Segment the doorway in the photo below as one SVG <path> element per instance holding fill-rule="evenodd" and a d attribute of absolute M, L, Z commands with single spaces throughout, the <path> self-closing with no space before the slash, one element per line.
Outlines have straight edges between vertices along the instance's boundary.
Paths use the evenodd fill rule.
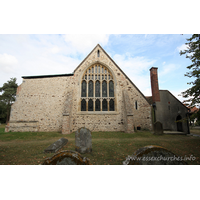
<path fill-rule="evenodd" d="M 177 127 L 177 131 L 183 132 L 182 119 L 182 118 L 179 114 L 176 119 Z"/>

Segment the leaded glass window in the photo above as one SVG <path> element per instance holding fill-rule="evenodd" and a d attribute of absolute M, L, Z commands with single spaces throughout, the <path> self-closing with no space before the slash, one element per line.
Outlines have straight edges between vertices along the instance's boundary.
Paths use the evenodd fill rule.
<path fill-rule="evenodd" d="M 81 97 L 86 97 L 86 90 L 87 88 L 86 81 L 83 81 L 82 84 L 82 90 Z"/>
<path fill-rule="evenodd" d="M 81 111 L 86 111 L 86 102 L 84 98 L 81 102 Z"/>
<path fill-rule="evenodd" d="M 95 86 L 95 97 L 100 97 L 100 82 L 98 81 L 96 81 Z"/>
<path fill-rule="evenodd" d="M 91 98 L 88 102 L 88 111 L 93 111 L 93 100 Z"/>
<path fill-rule="evenodd" d="M 98 98 L 95 102 L 95 111 L 100 111 L 100 100 Z"/>
<path fill-rule="evenodd" d="M 102 97 L 107 97 L 107 82 L 105 81 L 103 81 L 102 86 Z"/>
<path fill-rule="evenodd" d="M 86 69 L 86 70 L 82 77 L 81 90 L 81 111 L 94 111 L 92 112 L 99 111 L 115 111 L 115 92 L 114 94 L 115 88 L 113 76 L 109 69 L 107 67 L 103 66 L 100 64 L 95 64 Z"/>
<path fill-rule="evenodd" d="M 112 98 L 109 102 L 109 111 L 114 111 L 115 110 L 114 107 L 114 100 Z"/>
<path fill-rule="evenodd" d="M 114 97 L 114 85 L 113 81 L 110 81 L 109 84 L 109 97 Z"/>
<path fill-rule="evenodd" d="M 102 109 L 103 111 L 107 111 L 107 100 L 105 98 L 102 103 Z"/>
<path fill-rule="evenodd" d="M 93 97 L 93 81 L 89 81 L 89 86 L 88 97 Z"/>

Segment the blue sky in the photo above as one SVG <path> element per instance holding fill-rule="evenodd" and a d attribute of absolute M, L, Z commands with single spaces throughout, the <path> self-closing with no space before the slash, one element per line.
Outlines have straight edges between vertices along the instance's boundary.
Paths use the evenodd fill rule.
<path fill-rule="evenodd" d="M 149 69 L 153 66 L 158 68 L 159 89 L 168 89 L 178 98 L 182 101 L 182 97 L 178 95 L 190 86 L 186 83 L 192 80 L 184 76 L 187 70 L 186 67 L 190 64 L 190 60 L 185 58 L 185 55 L 180 56 L 179 51 L 185 48 L 186 37 L 188 38 L 192 35 L 184 34 L 101 34 L 32 34 L 0 34 L 0 71 L 1 69 L 0 85 L 1 85 L 12 77 L 16 77 L 18 85 L 22 83 L 22 76 L 42 75 L 55 74 L 71 73 L 93 49 L 99 43 L 104 49 L 140 90 L 145 96 L 151 96 L 150 77 Z"/>

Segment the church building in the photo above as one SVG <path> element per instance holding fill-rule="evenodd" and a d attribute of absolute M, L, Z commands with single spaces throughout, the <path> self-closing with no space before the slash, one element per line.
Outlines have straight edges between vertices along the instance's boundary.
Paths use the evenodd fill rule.
<path fill-rule="evenodd" d="M 64 134 L 68 134 L 73 132 L 82 127 L 86 127 L 92 131 L 122 131 L 131 133 L 138 129 L 145 129 L 152 130 L 152 108 L 144 95 L 104 50 L 99 44 L 98 44 L 84 60 L 77 67 L 72 74 L 47 75 L 35 76 L 24 76 L 22 84 L 17 89 L 16 101 L 12 106 L 9 124 L 6 129 L 8 131 L 20 132 L 31 131 L 43 132 L 50 131 L 62 132 Z"/>

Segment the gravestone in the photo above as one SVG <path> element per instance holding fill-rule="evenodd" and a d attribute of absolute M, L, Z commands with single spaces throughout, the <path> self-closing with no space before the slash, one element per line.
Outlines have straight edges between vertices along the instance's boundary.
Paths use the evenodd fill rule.
<path fill-rule="evenodd" d="M 44 153 L 54 153 L 58 151 L 60 149 L 67 144 L 68 140 L 69 139 L 63 138 L 61 138 L 55 142 L 48 147 L 44 150 Z"/>
<path fill-rule="evenodd" d="M 82 155 L 77 152 L 68 150 L 64 150 L 66 151 L 62 151 L 54 155 L 50 158 L 45 159 L 45 162 L 44 160 L 43 165 L 90 165 L 90 162 L 88 158 L 80 156 Z"/>
<path fill-rule="evenodd" d="M 159 146 L 151 145 L 150 146 L 146 146 L 139 149 L 131 156 L 128 156 L 124 162 L 123 161 L 123 165 L 184 165 L 188 164 L 186 162 L 182 160 L 182 157 L 176 155 L 164 148 Z"/>
<path fill-rule="evenodd" d="M 165 134 L 163 132 L 163 127 L 161 122 L 158 121 L 154 123 L 154 134 L 159 135 Z"/>
<path fill-rule="evenodd" d="M 74 149 L 80 153 L 88 153 L 92 152 L 92 142 L 91 131 L 88 129 L 84 127 L 83 127 L 79 129 L 78 129 L 75 134 L 75 142 L 76 148 Z"/>

